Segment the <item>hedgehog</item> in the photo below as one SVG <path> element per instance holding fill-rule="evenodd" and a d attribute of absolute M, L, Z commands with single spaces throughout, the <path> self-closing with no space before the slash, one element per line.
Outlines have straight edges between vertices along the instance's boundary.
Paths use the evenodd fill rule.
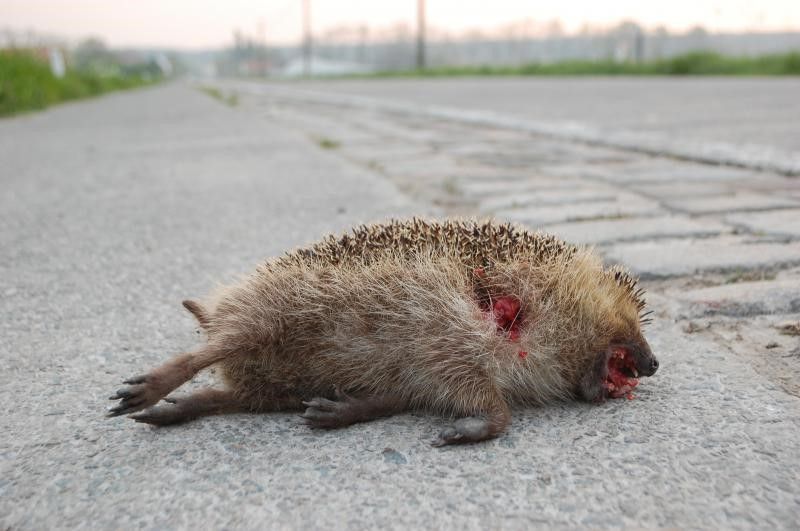
<path fill-rule="evenodd" d="M 566 243 L 554 236 L 491 220 L 428 220 L 413 218 L 356 227 L 343 235 L 330 235 L 316 243 L 262 263 L 240 282 L 219 288 L 203 302 L 183 301 L 185 308 L 195 316 L 207 339 L 201 348 L 180 355 L 145 374 L 124 381 L 125 386 L 109 398 L 120 401 L 108 411 L 109 416 L 130 415 L 133 420 L 162 427 L 209 415 L 239 412 L 298 411 L 311 428 L 332 429 L 408 411 L 425 411 L 451 419 L 432 442 L 435 446 L 487 440 L 502 434 L 510 424 L 511 408 L 574 399 L 598 403 L 610 398 L 630 397 L 641 376 L 653 376 L 659 365 L 641 331 L 651 318 L 636 279 L 621 266 L 606 267 L 591 249 Z M 169 395 L 201 370 L 215 365 L 223 383 L 182 397 Z"/>

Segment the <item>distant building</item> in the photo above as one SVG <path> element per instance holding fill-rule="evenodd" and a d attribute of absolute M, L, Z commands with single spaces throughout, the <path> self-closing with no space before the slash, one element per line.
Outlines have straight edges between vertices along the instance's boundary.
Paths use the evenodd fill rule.
<path fill-rule="evenodd" d="M 309 66 L 310 74 L 314 76 L 336 76 L 368 73 L 374 71 L 374 68 L 363 64 L 345 61 L 340 61 L 316 57 L 312 57 Z M 301 56 L 290 60 L 274 73 L 281 77 L 300 77 L 306 75 L 305 62 Z"/>
<path fill-rule="evenodd" d="M 53 47 L 49 49 L 48 53 L 49 63 L 51 71 L 55 77 L 60 78 L 64 76 L 66 72 L 66 65 L 64 55 L 61 49 Z"/>

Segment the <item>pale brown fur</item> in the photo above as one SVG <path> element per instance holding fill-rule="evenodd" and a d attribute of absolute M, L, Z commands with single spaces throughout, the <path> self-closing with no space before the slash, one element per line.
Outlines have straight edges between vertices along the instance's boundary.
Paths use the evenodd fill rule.
<path fill-rule="evenodd" d="M 512 404 L 536 404 L 579 396 L 592 400 L 602 399 L 598 380 L 611 345 L 628 344 L 650 351 L 639 329 L 644 303 L 633 279 L 621 269 L 604 270 L 600 259 L 589 250 L 569 245 L 551 236 L 492 222 L 452 221 L 432 222 L 417 219 L 360 227 L 344 237 L 330 237 L 313 246 L 267 262 L 240 283 L 219 290 L 205 305 L 184 301 L 207 334 L 208 344 L 194 356 L 183 356 L 133 381 L 133 387 L 117 393 L 122 402 L 112 414 L 130 413 L 151 406 L 206 365 L 218 364 L 227 389 L 220 395 L 198 397 L 198 407 L 157 406 L 135 416 L 135 420 L 163 425 L 205 414 L 240 410 L 261 412 L 301 408 L 308 398 L 306 416 L 313 427 L 336 427 L 408 409 L 424 410 L 460 417 L 454 426 L 443 431 L 436 444 L 479 440 L 495 436 L 507 428 Z M 493 299 L 510 295 L 522 302 L 520 338 L 513 341 L 498 327 L 487 310 Z"/>

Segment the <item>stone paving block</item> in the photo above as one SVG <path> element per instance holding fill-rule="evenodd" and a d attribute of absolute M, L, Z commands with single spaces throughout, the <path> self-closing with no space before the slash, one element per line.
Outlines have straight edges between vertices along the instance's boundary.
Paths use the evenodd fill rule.
<path fill-rule="evenodd" d="M 679 237 L 707 237 L 730 231 L 730 227 L 715 220 L 697 220 L 682 216 L 662 216 L 650 218 L 634 218 L 566 223 L 553 225 L 549 225 L 546 230 L 561 237 L 569 242 L 584 244 L 602 244 L 620 241 L 631 241 L 647 239 Z"/>
<path fill-rule="evenodd" d="M 385 160 L 378 163 L 383 171 L 388 174 L 394 176 L 408 178 L 413 178 L 419 176 L 437 176 L 446 177 L 450 175 L 458 175 L 462 168 L 454 161 L 446 156 L 429 156 L 411 157 L 404 159 Z"/>
<path fill-rule="evenodd" d="M 800 193 L 800 180 L 796 177 L 787 176 L 768 173 L 758 174 L 757 179 L 748 181 L 742 184 L 752 191 L 756 192 L 777 193 L 781 195 L 790 195 L 793 193 Z"/>
<path fill-rule="evenodd" d="M 685 198 L 678 200 L 665 201 L 666 205 L 670 208 L 694 214 L 721 213 L 736 211 L 751 211 L 768 210 L 777 208 L 800 207 L 800 203 L 796 200 L 775 195 L 761 194 L 744 192 L 733 195 L 690 199 Z"/>
<path fill-rule="evenodd" d="M 569 161 L 579 161 L 592 154 L 592 150 L 580 145 L 549 141 L 544 139 L 519 137 L 521 138 L 514 142 L 495 143 L 489 146 L 485 145 L 482 151 L 476 151 L 471 154 L 485 160 L 492 164 L 514 164 L 520 161 L 552 161 L 558 163 Z"/>
<path fill-rule="evenodd" d="M 692 290 L 675 295 L 684 306 L 688 317 L 695 318 L 717 315 L 736 317 L 745 317 L 757 315 L 782 314 L 800 312 L 800 282 L 796 279 L 735 283 Z"/>
<path fill-rule="evenodd" d="M 458 163 L 461 168 L 458 173 L 451 175 L 451 177 L 456 178 L 461 182 L 468 183 L 474 183 L 502 181 L 515 182 L 524 182 L 542 175 L 535 170 L 531 169 L 505 170 L 499 171 L 495 168 L 491 168 L 470 163 L 457 158 Z"/>
<path fill-rule="evenodd" d="M 788 209 L 766 212 L 730 215 L 726 219 L 731 223 L 743 226 L 752 231 L 758 231 L 770 234 L 794 237 L 800 237 L 800 209 Z"/>
<path fill-rule="evenodd" d="M 482 153 L 475 153 L 462 157 L 472 163 L 476 163 L 491 167 L 503 169 L 509 168 L 513 169 L 518 168 L 525 168 L 538 167 L 544 164 L 551 164 L 562 160 L 563 155 L 548 152 L 542 153 L 508 153 L 484 152 Z"/>
<path fill-rule="evenodd" d="M 519 222 L 534 227 L 563 222 L 608 219 L 616 219 L 634 216 L 653 216 L 665 213 L 656 202 L 639 198 L 635 200 L 606 201 L 593 203 L 575 203 L 567 205 L 553 206 L 532 207 L 516 210 L 509 210 L 495 213 L 496 217 Z"/>
<path fill-rule="evenodd" d="M 660 199 L 696 198 L 700 197 L 733 195 L 735 192 L 735 187 L 729 182 L 675 182 L 653 183 L 637 183 L 632 185 L 631 188 L 650 197 Z"/>
<path fill-rule="evenodd" d="M 634 183 L 629 186 L 635 190 L 651 197 L 672 199 L 683 198 L 694 198 L 712 196 L 730 196 L 739 193 L 764 193 L 776 195 L 783 197 L 791 197 L 796 192 L 795 197 L 800 197 L 800 179 L 766 173 L 751 174 L 744 178 L 723 180 L 699 181 L 676 181 Z"/>
<path fill-rule="evenodd" d="M 509 193 L 496 197 L 488 198 L 480 203 L 480 211 L 487 213 L 496 212 L 501 210 L 519 208 L 529 206 L 547 206 L 577 203 L 602 202 L 616 201 L 619 192 L 607 187 L 584 187 L 578 188 L 572 187 L 553 190 L 544 189 L 530 190 L 517 193 Z"/>
<path fill-rule="evenodd" d="M 607 250 L 605 254 L 609 262 L 625 264 L 643 278 L 653 278 L 689 275 L 701 272 L 719 272 L 767 268 L 779 268 L 800 264 L 800 245 L 773 243 L 746 243 L 739 239 L 731 238 L 719 238 L 714 240 L 670 241 L 661 241 L 618 244 Z"/>
<path fill-rule="evenodd" d="M 713 320 L 714 324 L 709 328 L 716 340 L 724 343 L 728 349 L 741 359 L 748 360 L 749 364 L 761 375 L 778 384 L 790 395 L 800 398 L 800 381 L 797 377 L 800 372 L 800 344 L 797 337 L 781 333 L 781 327 L 787 323 L 800 323 L 800 312 L 795 314 L 765 315 L 757 315 L 743 319 L 710 316 L 707 320 Z"/>
<path fill-rule="evenodd" d="M 538 190 L 557 190 L 574 189 L 584 184 L 585 181 L 570 179 L 548 178 L 529 176 L 512 177 L 504 174 L 495 178 L 479 177 L 474 179 L 470 168 L 470 175 L 461 175 L 452 177 L 462 195 L 468 198 L 480 200 L 487 198 L 504 197 L 516 194 L 528 194 Z"/>
<path fill-rule="evenodd" d="M 758 179 L 759 173 L 749 170 L 723 166 L 713 166 L 702 164 L 683 163 L 668 159 L 651 159 L 632 164 L 603 166 L 591 170 L 592 175 L 611 181 L 621 183 L 644 182 L 716 181 L 724 182 L 732 180 L 751 179 Z"/>
<path fill-rule="evenodd" d="M 434 140 L 438 137 L 439 133 L 428 129 L 407 127 L 394 120 L 387 120 L 383 116 L 370 112 L 362 112 L 348 113 L 344 115 L 338 114 L 334 111 L 334 119 L 347 122 L 351 126 L 369 132 L 379 137 L 390 139 L 395 143 L 400 143 L 407 142 L 422 145 L 426 144 Z"/>
<path fill-rule="evenodd" d="M 593 177 L 594 175 L 591 170 L 597 165 L 588 163 L 570 161 L 556 164 L 544 164 L 539 167 L 539 171 L 545 174 L 558 177 L 577 178 L 583 179 L 586 177 Z"/>
<path fill-rule="evenodd" d="M 349 144 L 342 142 L 339 149 L 344 153 L 360 161 L 374 161 L 378 163 L 388 162 L 397 160 L 418 159 L 434 155 L 436 154 L 430 149 L 424 146 L 411 144 L 395 144 L 383 142 L 376 142 Z M 331 139 L 338 141 L 338 138 L 332 136 Z"/>
<path fill-rule="evenodd" d="M 469 198 L 480 199 L 485 197 L 504 196 L 509 193 L 524 193 L 530 190 L 531 183 L 526 180 L 501 178 L 489 180 L 475 180 L 460 178 L 454 178 L 453 180 L 461 195 Z"/>

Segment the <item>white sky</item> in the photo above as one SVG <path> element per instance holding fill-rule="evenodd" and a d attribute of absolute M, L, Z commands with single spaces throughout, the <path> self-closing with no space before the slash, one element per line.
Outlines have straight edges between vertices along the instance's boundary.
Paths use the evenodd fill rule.
<path fill-rule="evenodd" d="M 301 26 L 300 0 L 0 0 L 0 26 L 18 30 L 32 29 L 71 38 L 79 38 L 91 35 L 102 37 L 113 46 L 165 46 L 185 48 L 217 47 L 231 43 L 233 30 L 237 28 L 250 35 L 257 35 L 260 20 L 267 40 L 273 42 L 291 42 L 299 39 Z M 787 30 L 800 31 L 800 0 L 427 0 L 427 17 L 430 26 L 456 32 L 476 28 L 487 30 L 505 23 L 527 18 L 542 22 L 558 19 L 567 31 L 575 31 L 585 24 L 596 26 L 611 25 L 625 19 L 633 20 L 647 27 L 663 25 L 672 30 L 684 30 L 698 24 L 712 30 Z M 313 17 L 312 28 L 316 31 L 343 24 L 365 24 L 371 27 L 385 26 L 404 21 L 413 27 L 416 15 L 416 0 L 311 0 Z"/>

